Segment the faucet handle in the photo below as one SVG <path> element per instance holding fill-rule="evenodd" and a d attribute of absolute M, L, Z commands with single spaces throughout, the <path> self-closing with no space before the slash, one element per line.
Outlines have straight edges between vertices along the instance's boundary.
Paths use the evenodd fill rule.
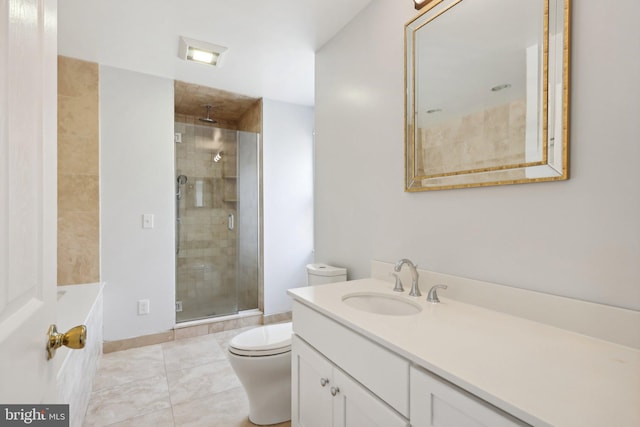
<path fill-rule="evenodd" d="M 446 289 L 449 287 L 446 285 L 435 285 L 429 290 L 427 298 L 427 301 L 433 303 L 440 303 L 440 301 L 437 294 L 437 289 L 441 288 L 442 289 Z"/>
<path fill-rule="evenodd" d="M 404 290 L 403 285 L 399 276 L 395 273 L 390 273 L 390 275 L 395 277 L 395 285 L 393 289 L 394 292 L 404 292 Z"/>

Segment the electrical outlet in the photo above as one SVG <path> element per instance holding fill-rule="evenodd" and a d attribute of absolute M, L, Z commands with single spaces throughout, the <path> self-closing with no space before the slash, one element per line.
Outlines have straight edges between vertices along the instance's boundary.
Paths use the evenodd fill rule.
<path fill-rule="evenodd" d="M 150 313 L 150 303 L 149 299 L 141 299 L 143 300 L 138 300 L 138 315 L 146 315 Z"/>
<path fill-rule="evenodd" d="M 175 304 L 175 311 L 178 312 L 182 312 L 183 310 L 183 305 L 182 301 L 177 301 Z"/>

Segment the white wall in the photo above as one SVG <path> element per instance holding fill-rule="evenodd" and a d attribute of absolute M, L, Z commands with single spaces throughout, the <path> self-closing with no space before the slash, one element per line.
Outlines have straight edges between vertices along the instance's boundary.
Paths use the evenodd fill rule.
<path fill-rule="evenodd" d="M 105 340 L 116 340 L 166 331 L 173 327 L 175 314 L 174 201 L 173 84 L 171 80 L 101 65 L 100 70 L 101 146 L 101 277 L 107 284 L 104 291 Z M 264 100 L 263 126 L 264 258 L 264 301 L 265 315 L 291 310 L 291 303 L 285 289 L 306 285 L 306 264 L 312 261 L 313 239 L 313 108 L 269 100 Z M 138 299 L 151 299 L 151 314 L 144 316 L 137 316 Z M 142 216 L 145 212 L 155 214 L 155 229 L 142 229 Z"/>
<path fill-rule="evenodd" d="M 263 161 L 264 281 L 264 314 L 270 314 L 291 310 L 291 300 L 286 294 L 286 289 L 306 285 L 306 264 L 312 262 L 313 236 L 313 108 L 265 99 L 263 103 Z"/>
<path fill-rule="evenodd" d="M 573 8 L 570 135 L 570 181 L 415 193 L 403 193 L 403 26 L 415 14 L 410 1 L 376 0 L 316 54 L 316 165 L 315 236 L 316 260 L 349 267 L 350 279 L 369 276 L 369 259 L 393 261 L 407 256 L 425 269 L 623 307 L 640 309 L 640 143 L 640 28 L 635 20 L 640 14 L 640 1 L 628 0 L 617 1 L 615 7 L 600 1 L 572 2 Z"/>
<path fill-rule="evenodd" d="M 106 66 L 100 66 L 100 124 L 101 248 L 101 279 L 107 283 L 104 289 L 104 337 L 106 341 L 122 339 L 165 331 L 173 328 L 175 316 L 174 192 L 173 101 L 173 80 L 165 79 Z M 137 316 L 138 299 L 150 299 L 150 315 Z M 146 213 L 155 214 L 153 229 L 142 229 L 142 216 Z"/>
<path fill-rule="evenodd" d="M 248 0 L 152 0 L 142 1 L 120 0 L 65 0 L 59 2 L 59 40 L 60 54 L 116 67 L 222 89 L 258 98 L 262 97 L 306 105 L 313 104 L 314 51 L 344 25 L 371 0 L 319 0 L 309 1 L 287 0 L 266 1 Z M 213 69 L 177 59 L 179 35 L 229 47 L 222 68 Z"/>

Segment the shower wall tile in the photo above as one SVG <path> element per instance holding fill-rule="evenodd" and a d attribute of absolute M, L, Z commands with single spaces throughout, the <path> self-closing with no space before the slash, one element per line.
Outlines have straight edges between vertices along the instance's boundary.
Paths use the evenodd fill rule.
<path fill-rule="evenodd" d="M 235 191 L 235 180 L 223 177 L 235 174 L 235 133 L 211 127 L 201 126 L 195 127 L 191 124 L 202 124 L 194 117 L 176 114 L 175 130 L 182 134 L 182 143 L 176 144 L 176 174 L 185 174 L 189 179 L 183 190 L 183 198 L 180 205 L 181 226 L 180 235 L 180 250 L 177 256 L 177 272 L 176 299 L 182 301 L 183 311 L 176 314 L 179 320 L 187 320 L 234 312 L 235 303 L 236 234 L 227 228 L 229 214 L 237 215 L 236 204 L 225 201 L 229 194 Z M 221 162 L 213 162 L 212 157 L 219 150 L 225 151 Z M 234 142 L 227 142 L 228 138 Z"/>
<path fill-rule="evenodd" d="M 241 117 L 238 122 L 238 129 L 244 131 L 256 133 L 262 133 L 262 100 L 257 100 Z"/>
<path fill-rule="evenodd" d="M 58 56 L 58 285 L 89 283 L 100 281 L 99 266 L 99 81 L 98 64 L 66 57 Z"/>
<path fill-rule="evenodd" d="M 517 164 L 525 161 L 525 100 L 517 100 L 512 102 L 446 121 L 442 123 L 418 130 L 418 146 L 422 153 L 419 163 L 424 170 L 417 172 L 427 175 L 456 172 L 461 170 L 490 168 L 506 164 Z M 509 170 L 509 174 L 515 173 Z"/>
<path fill-rule="evenodd" d="M 202 105 L 212 104 L 211 117 L 217 120 L 216 127 L 228 129 L 239 129 L 237 121 L 258 99 L 209 87 L 179 81 L 175 81 L 174 91 L 175 95 L 175 110 L 176 115 L 187 115 L 193 117 L 197 120 L 206 115 L 206 110 Z M 204 124 L 202 121 L 197 123 Z"/>
<path fill-rule="evenodd" d="M 234 137 L 217 127 L 195 126 L 201 124 L 196 117 L 176 113 L 174 130 L 181 133 L 182 142 L 176 145 L 176 174 L 183 174 L 189 177 L 180 206 L 181 223 L 180 242 L 180 251 L 177 256 L 177 275 L 176 298 L 182 302 L 183 311 L 177 314 L 179 321 L 233 312 L 236 301 L 239 309 L 254 308 L 258 292 L 251 284 L 258 280 L 242 272 L 236 277 L 238 267 L 236 263 L 238 248 L 238 238 L 236 232 L 228 230 L 228 217 L 231 212 L 238 218 L 237 204 L 237 143 Z M 261 100 L 254 103 L 240 120 L 237 129 L 256 132 L 261 132 L 262 110 Z M 220 162 L 212 162 L 212 156 L 220 150 L 225 153 Z M 237 289 L 235 283 L 239 280 L 243 281 Z"/>

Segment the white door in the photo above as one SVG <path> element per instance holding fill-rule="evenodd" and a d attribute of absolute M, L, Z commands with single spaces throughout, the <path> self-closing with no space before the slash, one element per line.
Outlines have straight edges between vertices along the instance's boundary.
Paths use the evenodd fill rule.
<path fill-rule="evenodd" d="M 57 0 L 0 0 L 0 275 L 0 402 L 30 404 L 55 403 L 55 371 L 52 361 L 47 361 L 45 348 L 48 326 L 55 321 L 57 197 L 56 111 L 57 107 Z"/>

